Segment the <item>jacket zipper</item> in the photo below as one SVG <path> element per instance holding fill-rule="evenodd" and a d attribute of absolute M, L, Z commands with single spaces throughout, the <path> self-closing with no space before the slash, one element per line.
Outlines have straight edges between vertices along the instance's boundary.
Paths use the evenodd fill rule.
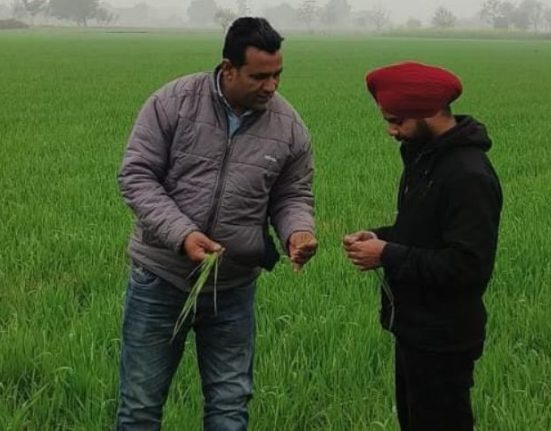
<path fill-rule="evenodd" d="M 415 171 L 416 166 L 420 161 L 428 152 L 425 151 L 420 153 L 408 167 L 406 164 L 404 171 L 404 176 L 403 187 L 400 196 L 399 202 L 402 203 L 409 191 L 410 186 L 411 178 Z"/>
<path fill-rule="evenodd" d="M 205 231 L 207 236 L 211 236 L 213 232 L 215 223 L 218 215 L 220 204 L 220 199 L 222 192 L 226 172 L 228 163 L 227 164 L 228 157 L 231 151 L 232 138 L 229 136 L 227 142 L 222 160 L 221 167 L 217 177 L 216 183 L 216 187 L 213 200 L 209 214 L 207 222 Z"/>
<path fill-rule="evenodd" d="M 399 195 L 398 205 L 400 209 L 408 193 L 411 179 L 412 171 L 426 153 L 422 151 L 414 160 L 410 166 L 406 165 L 404 171 L 403 183 Z M 394 296 L 390 287 L 386 280 L 384 275 L 377 269 L 375 271 L 380 281 L 381 287 L 390 304 L 390 312 L 388 330 L 391 331 L 394 325 L 396 308 L 395 310 Z"/>
<path fill-rule="evenodd" d="M 220 169 L 217 176 L 215 193 L 209 214 L 205 231 L 209 239 L 212 235 L 220 206 L 220 198 L 223 189 L 225 174 L 227 170 L 227 160 L 232 148 L 231 144 L 233 139 L 229 135 L 228 137 L 223 156 Z M 213 307 L 215 317 L 218 313 L 217 296 L 217 280 L 218 276 L 217 273 L 218 269 L 215 267 L 213 297 Z"/>
<path fill-rule="evenodd" d="M 229 126 L 227 118 L 227 114 L 224 113 L 226 119 L 227 135 L 227 142 L 222 161 L 222 165 L 217 177 L 216 184 L 216 188 L 212 204 L 210 210 L 205 230 L 205 233 L 209 238 L 212 234 L 217 221 L 220 208 L 220 203 L 219 201 L 223 190 L 225 176 L 227 169 L 227 160 L 232 150 L 232 144 L 233 138 L 249 124 L 252 120 L 251 118 L 244 119 L 238 128 L 234 132 L 230 137 L 229 130 Z"/>

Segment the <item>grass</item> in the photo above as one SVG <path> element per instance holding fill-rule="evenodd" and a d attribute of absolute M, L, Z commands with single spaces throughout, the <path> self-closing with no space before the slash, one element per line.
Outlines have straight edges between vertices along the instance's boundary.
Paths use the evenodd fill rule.
<path fill-rule="evenodd" d="M 257 306 L 258 328 L 254 399 L 251 404 L 251 429 L 295 431 L 396 430 L 396 421 L 392 411 L 391 338 L 379 328 L 377 280 L 375 275 L 359 274 L 345 259 L 339 244 L 343 234 L 392 221 L 395 208 L 395 190 L 400 169 L 398 154 L 364 88 L 363 76 L 366 69 L 408 58 L 448 66 L 464 79 L 465 93 L 456 106 L 458 112 L 469 112 L 487 124 L 495 144 L 490 154 L 503 181 L 505 202 L 496 272 L 486 298 L 490 316 L 485 354 L 478 364 L 473 399 L 479 431 L 548 431 L 551 427 L 551 327 L 549 323 L 551 266 L 550 175 L 551 45 L 544 41 L 467 41 L 345 37 L 321 38 L 288 35 L 285 45 L 285 72 L 280 90 L 300 112 L 312 132 L 315 148 L 319 253 L 300 275 L 293 274 L 289 263 L 260 278 Z M 219 59 L 220 36 L 170 33 L 130 34 L 67 31 L 32 32 L 21 31 L 0 33 L 0 221 L 0 430 L 105 430 L 113 423 L 116 406 L 121 311 L 128 269 L 125 248 L 133 219 L 118 195 L 116 176 L 129 129 L 144 99 L 162 84 L 185 73 L 211 69 Z M 166 410 L 165 429 L 200 429 L 200 389 L 191 341 L 176 379 Z"/>
<path fill-rule="evenodd" d="M 204 259 L 196 269 L 198 271 L 197 278 L 192 287 L 179 315 L 175 325 L 171 342 L 173 341 L 186 321 L 192 310 L 196 313 L 197 301 L 202 290 L 212 272 L 215 288 L 216 288 L 218 265 L 219 257 L 220 257 L 219 253 L 211 253 Z"/>

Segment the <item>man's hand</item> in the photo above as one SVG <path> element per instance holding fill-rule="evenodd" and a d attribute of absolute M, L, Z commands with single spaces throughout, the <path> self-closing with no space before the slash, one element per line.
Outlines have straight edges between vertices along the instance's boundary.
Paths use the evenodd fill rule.
<path fill-rule="evenodd" d="M 304 264 L 316 253 L 318 244 L 313 234 L 309 232 L 295 232 L 289 237 L 288 244 L 288 252 L 295 272 L 299 272 Z"/>
<path fill-rule="evenodd" d="M 219 253 L 223 251 L 223 249 L 221 245 L 213 241 L 201 232 L 196 231 L 189 234 L 184 241 L 182 248 L 188 257 L 193 262 L 200 263 L 211 253 Z"/>
<path fill-rule="evenodd" d="M 349 240 L 343 240 L 345 250 L 348 258 L 359 269 L 363 271 L 374 269 L 381 266 L 381 256 L 384 248 L 387 242 L 377 239 L 376 236 L 364 240 L 360 239 L 352 242 Z"/>
<path fill-rule="evenodd" d="M 354 233 L 344 236 L 343 241 L 343 245 L 347 250 L 347 247 L 351 246 L 354 242 L 359 241 L 365 241 L 371 239 L 378 239 L 376 234 L 374 232 L 368 231 L 359 231 Z"/>

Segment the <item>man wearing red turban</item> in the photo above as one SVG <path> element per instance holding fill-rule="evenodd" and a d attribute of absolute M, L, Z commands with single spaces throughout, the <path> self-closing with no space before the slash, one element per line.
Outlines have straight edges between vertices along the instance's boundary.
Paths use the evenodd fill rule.
<path fill-rule="evenodd" d="M 404 167 L 398 193 L 398 213 L 393 225 L 346 235 L 343 241 L 348 258 L 361 270 L 384 269 L 381 324 L 395 335 L 395 383 L 398 417 L 402 431 L 472 431 L 474 422 L 470 399 L 475 361 L 481 356 L 485 337 L 486 313 L 482 298 L 493 271 L 502 203 L 502 194 L 498 178 L 486 154 L 492 145 L 484 126 L 470 116 L 452 116 L 450 104 L 462 94 L 462 84 L 455 75 L 444 69 L 412 62 L 407 62 L 374 70 L 366 75 L 367 88 L 375 100 L 386 122 L 389 135 L 399 141 Z"/>

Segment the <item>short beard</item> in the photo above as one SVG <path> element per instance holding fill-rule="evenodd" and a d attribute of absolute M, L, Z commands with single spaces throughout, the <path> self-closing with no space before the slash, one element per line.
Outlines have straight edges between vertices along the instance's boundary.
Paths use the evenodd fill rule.
<path fill-rule="evenodd" d="M 408 142 L 412 144 L 421 146 L 426 144 L 430 142 L 434 138 L 434 134 L 430 129 L 427 123 L 424 119 L 416 120 L 416 131 L 413 137 L 407 140 Z"/>

